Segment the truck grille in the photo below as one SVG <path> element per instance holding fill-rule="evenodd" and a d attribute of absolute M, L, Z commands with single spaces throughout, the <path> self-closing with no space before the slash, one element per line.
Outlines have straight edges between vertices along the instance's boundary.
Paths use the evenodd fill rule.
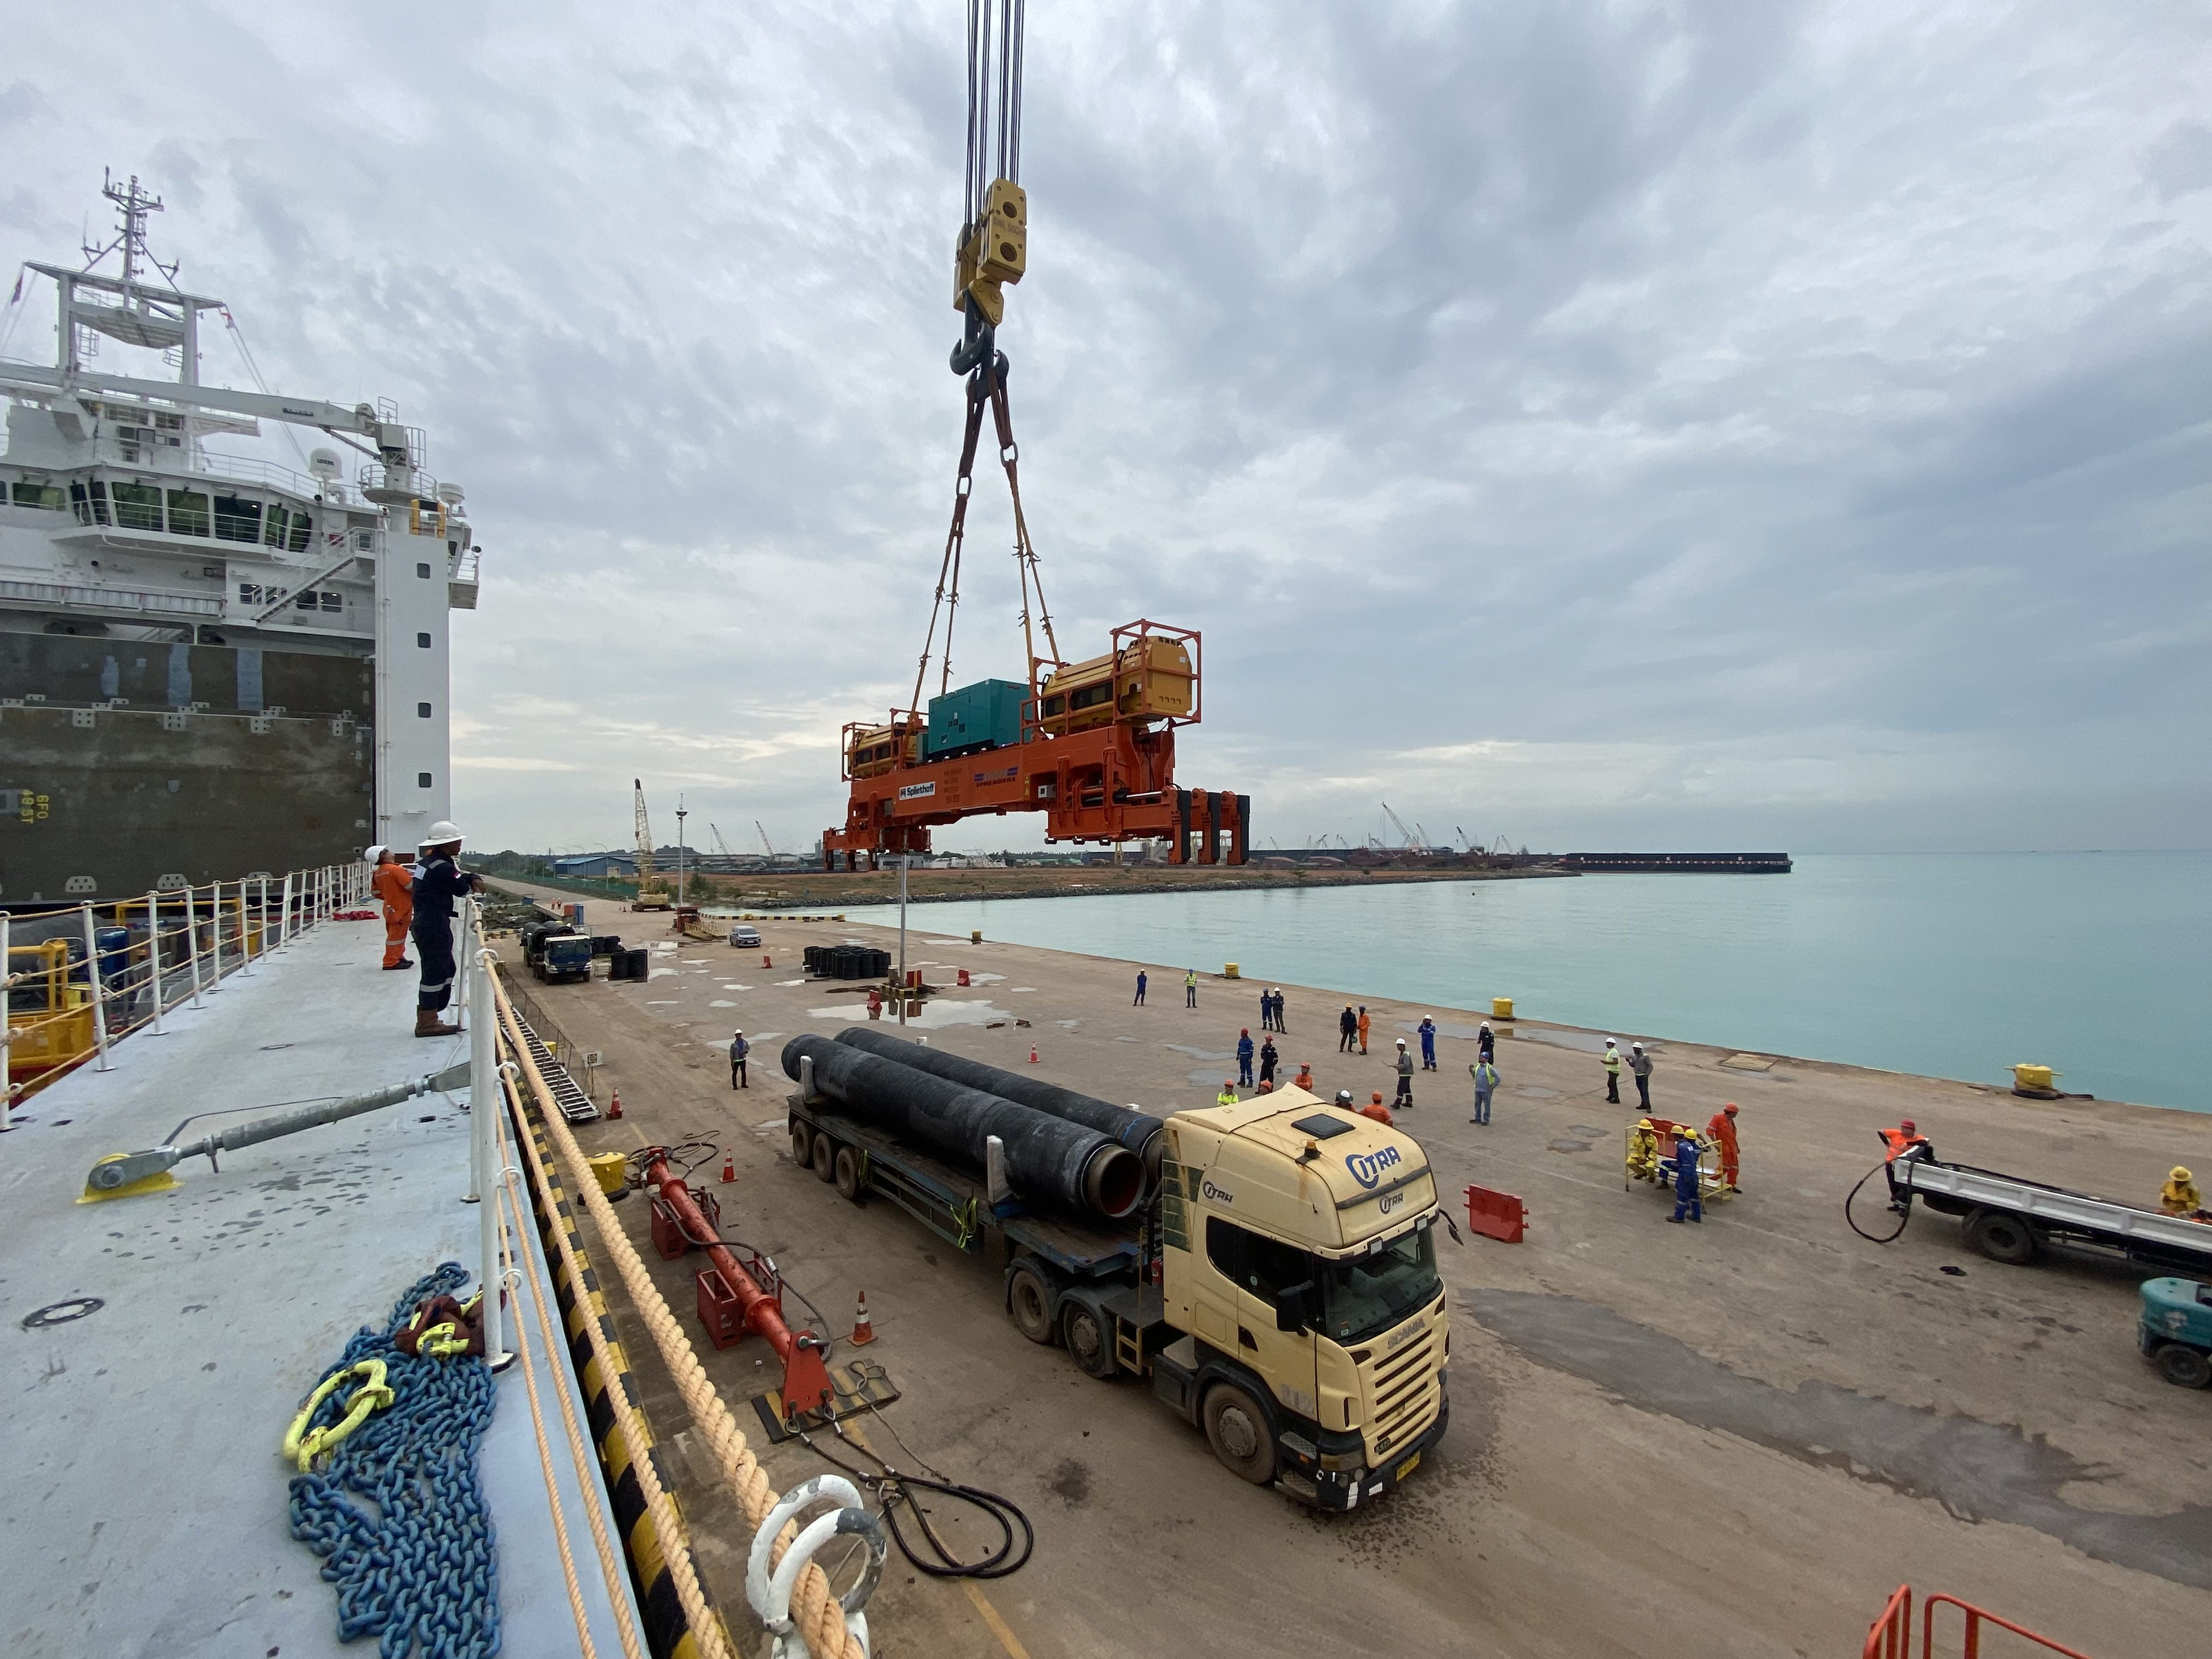
<path fill-rule="evenodd" d="M 1393 1449 L 1419 1437 L 1436 1417 L 1438 1393 L 1435 1384 L 1437 1337 L 1430 1332 L 1409 1345 L 1406 1351 L 1376 1365 L 1371 1383 L 1373 1407 L 1369 1429 L 1375 1437 L 1372 1453 L 1378 1462 Z"/>

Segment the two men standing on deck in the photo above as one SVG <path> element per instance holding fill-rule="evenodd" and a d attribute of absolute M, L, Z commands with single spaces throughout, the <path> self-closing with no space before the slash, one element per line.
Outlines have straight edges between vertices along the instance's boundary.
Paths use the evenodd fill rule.
<path fill-rule="evenodd" d="M 462 896 L 483 890 L 482 877 L 460 871 L 456 861 L 464 841 L 463 832 L 449 820 L 431 824 L 411 890 L 413 908 L 410 928 L 422 967 L 415 1036 L 434 1037 L 458 1035 L 460 1026 L 443 1023 L 439 1017 L 451 1001 L 457 969 L 453 944 L 454 901 Z"/>
<path fill-rule="evenodd" d="M 1263 1031 L 1285 1032 L 1283 1015 L 1285 999 L 1279 988 L 1273 988 L 1261 993 L 1261 999 Z"/>

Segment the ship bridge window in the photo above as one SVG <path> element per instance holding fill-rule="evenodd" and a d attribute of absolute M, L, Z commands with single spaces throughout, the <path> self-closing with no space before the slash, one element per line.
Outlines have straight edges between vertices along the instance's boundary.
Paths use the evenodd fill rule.
<path fill-rule="evenodd" d="M 170 533 L 207 538 L 210 531 L 210 509 L 208 494 L 173 488 L 167 493 L 167 522 Z"/>
<path fill-rule="evenodd" d="M 71 502 L 79 524 L 107 526 L 111 521 L 106 483 L 94 479 L 88 483 L 72 483 L 70 487 Z"/>
<path fill-rule="evenodd" d="M 294 601 L 295 607 L 303 611 L 340 611 L 344 608 L 343 593 L 337 591 L 309 589 L 301 591 Z"/>
<path fill-rule="evenodd" d="M 263 503 L 257 499 L 218 494 L 213 499 L 214 529 L 216 538 L 239 542 L 252 543 L 259 540 Z"/>
<path fill-rule="evenodd" d="M 60 511 L 65 505 L 64 494 L 60 486 L 19 481 L 12 484 L 11 495 L 14 504 L 19 507 Z"/>
<path fill-rule="evenodd" d="M 306 551 L 312 530 L 312 517 L 305 510 L 289 508 L 273 501 L 267 507 L 264 540 L 267 545 L 295 552 Z"/>
<path fill-rule="evenodd" d="M 162 499 L 161 489 L 151 484 L 118 481 L 110 487 L 118 526 L 124 528 L 160 532 L 162 527 Z"/>

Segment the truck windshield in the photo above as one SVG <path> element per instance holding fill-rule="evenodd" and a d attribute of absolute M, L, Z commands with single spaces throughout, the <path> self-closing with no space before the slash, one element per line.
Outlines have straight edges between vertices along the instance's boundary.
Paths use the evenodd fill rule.
<path fill-rule="evenodd" d="M 1315 1261 L 1324 1304 L 1324 1334 L 1339 1343 L 1357 1341 L 1381 1333 L 1432 1300 L 1439 1286 L 1431 1229 L 1424 1227 L 1401 1236 L 1380 1252 L 1349 1260 Z"/>

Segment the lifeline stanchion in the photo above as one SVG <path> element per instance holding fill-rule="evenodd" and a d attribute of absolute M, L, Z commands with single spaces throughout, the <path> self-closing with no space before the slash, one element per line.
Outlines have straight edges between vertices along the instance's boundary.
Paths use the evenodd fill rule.
<path fill-rule="evenodd" d="M 91 904 L 88 902 L 80 907 L 90 1000 L 94 1018 L 97 1062 L 95 1070 L 106 1071 L 113 1069 L 108 1057 L 109 1039 L 98 955 L 95 926 Z"/>
<path fill-rule="evenodd" d="M 149 917 L 149 972 L 153 994 L 151 1023 L 152 1034 L 166 1035 L 162 1021 L 164 985 L 161 968 L 161 937 L 158 890 L 149 890 L 147 897 Z"/>
<path fill-rule="evenodd" d="M 498 1370 L 509 1358 L 502 1340 L 499 1269 L 500 1228 L 496 1194 L 501 1181 L 499 1091 L 495 1047 L 495 1023 L 491 1010 L 491 986 L 487 965 L 480 963 L 472 988 L 476 1017 L 471 1039 L 471 1124 L 476 1190 L 480 1200 L 479 1226 L 483 1297 L 481 1316 L 486 1363 Z M 471 918 L 472 905 L 465 908 L 465 921 L 473 945 L 480 937 Z"/>
<path fill-rule="evenodd" d="M 292 923 L 293 890 L 293 877 L 289 872 L 283 883 L 278 933 L 279 948 L 289 943 L 295 931 Z"/>
<path fill-rule="evenodd" d="M 13 982 L 11 949 L 11 914 L 0 908 L 0 1133 L 13 1129 L 11 1117 L 14 1093 L 9 1063 L 14 1029 L 6 1017 L 6 1007 L 12 1000 L 9 994 Z"/>

